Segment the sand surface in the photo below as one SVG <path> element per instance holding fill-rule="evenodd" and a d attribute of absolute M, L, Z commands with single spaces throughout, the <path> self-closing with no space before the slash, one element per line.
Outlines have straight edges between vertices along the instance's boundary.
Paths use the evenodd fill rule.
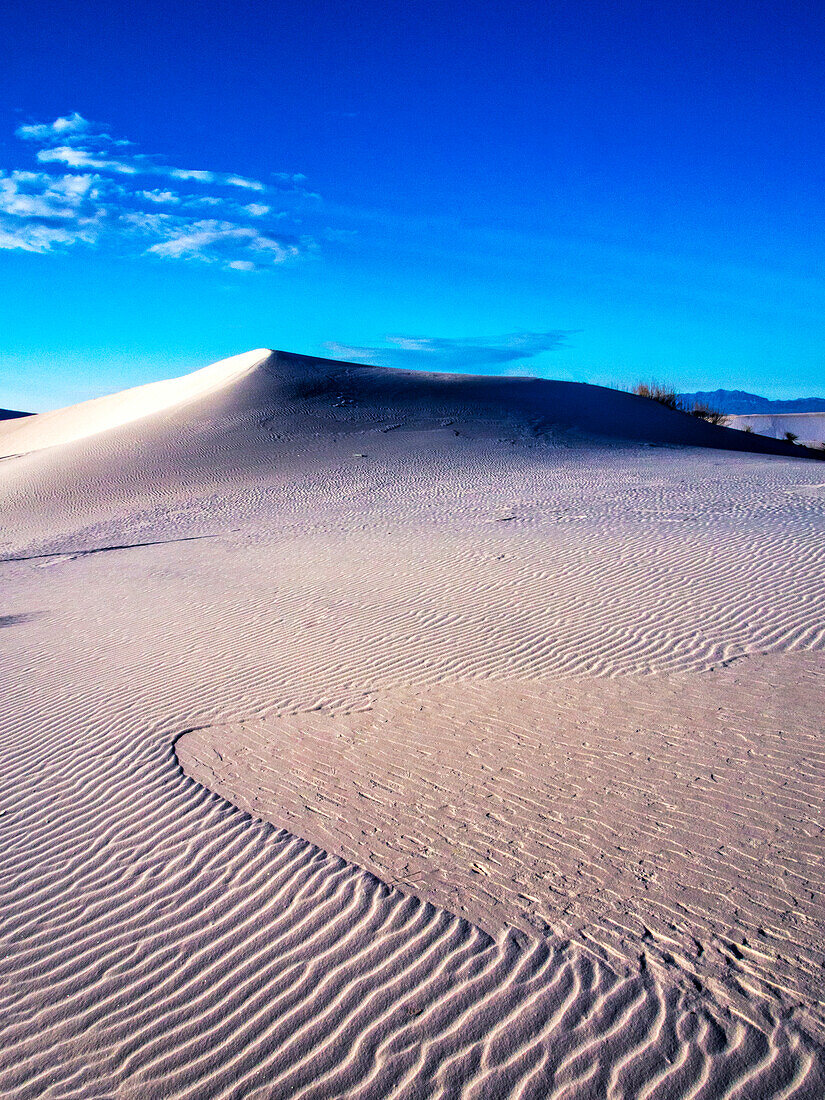
<path fill-rule="evenodd" d="M 115 402 L 112 425 L 86 406 L 34 419 L 0 428 L 2 516 L 0 771 L 2 849 L 0 1091 L 7 1097 L 820 1097 L 825 1089 L 822 894 L 825 467 L 780 444 L 704 425 L 628 395 L 568 384 L 413 375 L 256 352 L 210 369 L 208 388 L 170 383 L 154 412 L 145 398 Z"/>
<path fill-rule="evenodd" d="M 728 417 L 727 423 L 730 427 L 740 430 L 750 429 L 755 433 L 779 439 L 784 438 L 787 432 L 792 432 L 797 438 L 800 445 L 819 448 L 825 445 L 825 413 L 819 412 L 800 413 L 745 414 Z"/>

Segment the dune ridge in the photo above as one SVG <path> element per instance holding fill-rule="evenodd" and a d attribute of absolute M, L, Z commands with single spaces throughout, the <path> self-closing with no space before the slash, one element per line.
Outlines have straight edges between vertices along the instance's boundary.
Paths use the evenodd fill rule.
<path fill-rule="evenodd" d="M 151 416 L 175 411 L 228 389 L 243 407 L 246 395 L 239 381 L 256 371 L 262 384 L 252 399 L 258 412 L 275 396 L 275 416 L 302 411 L 310 415 L 319 403 L 326 421 L 339 420 L 334 410 L 356 405 L 362 422 L 393 409 L 408 422 L 412 416 L 425 421 L 469 413 L 478 421 L 519 423 L 538 433 L 557 428 L 616 438 L 790 455 L 789 445 L 762 437 L 750 439 L 628 393 L 585 384 L 529 378 L 439 374 L 408 371 L 337 362 L 264 349 L 258 349 L 217 362 L 180 378 L 147 384 L 66 408 L 0 424 L 0 458 L 20 455 L 93 436 Z"/>
<path fill-rule="evenodd" d="M 186 405 L 233 383 L 270 356 L 270 349 L 257 349 L 215 363 L 179 378 L 154 382 L 90 400 L 70 407 L 32 415 L 14 414 L 0 429 L 0 458 L 58 446 L 114 429 L 135 421 Z"/>
<path fill-rule="evenodd" d="M 792 728 L 730 705 L 721 727 L 702 677 L 722 676 L 723 689 L 757 661 L 769 662 L 777 705 L 818 667 L 825 644 L 822 579 L 825 490 L 820 468 L 789 448 L 767 455 L 688 444 L 642 445 L 681 423 L 624 394 L 639 422 L 637 443 L 600 434 L 573 407 L 592 390 L 519 385 L 506 408 L 507 380 L 435 379 L 276 354 L 201 397 L 110 429 L 12 457 L 0 464 L 2 580 L 0 694 L 0 1090 L 9 1097 L 123 1098 L 462 1097 L 818 1099 L 825 1085 L 816 943 L 820 936 L 817 719 L 804 688 L 787 704 Z M 461 915 L 473 897 L 459 882 L 454 907 L 409 893 L 301 836 L 244 811 L 184 773 L 175 752 L 203 741 L 223 755 L 226 793 L 242 801 L 228 730 L 314 729 L 315 744 L 336 721 L 356 732 L 385 708 L 399 740 L 423 758 L 429 736 L 467 740 L 466 718 L 486 722 L 487 747 L 459 773 L 482 789 L 496 751 L 559 790 L 533 783 L 555 843 L 543 856 L 561 875 L 533 892 L 547 925 L 498 923 L 491 933 Z M 766 860 L 739 914 L 698 906 L 690 924 L 668 929 L 654 882 L 645 911 L 645 876 L 678 882 L 684 868 L 635 804 L 609 823 L 574 806 L 579 786 L 602 807 L 621 700 L 629 726 L 613 782 L 672 788 L 697 763 L 705 781 L 685 788 L 687 820 L 719 820 L 720 798 L 706 773 L 718 767 L 727 784 L 763 748 L 731 811 L 750 812 L 770 855 L 781 853 L 788 815 L 810 836 L 772 881 Z M 634 924 L 620 935 L 596 901 L 605 859 L 625 837 L 647 862 L 632 885 L 615 880 L 651 934 Z M 740 834 L 735 850 L 712 857 L 711 839 L 694 842 L 721 895 L 735 898 L 751 849 Z M 775 913 L 769 926 L 790 934 L 766 962 L 756 922 L 792 889 L 804 891 L 792 920 Z M 546 722 L 551 703 L 587 716 L 589 750 Z M 294 773 L 311 784 L 324 773 L 318 748 L 302 739 Z M 723 776 L 724 734 L 738 712 L 743 723 Z M 687 952 L 689 929 L 703 930 L 710 963 Z M 452 826 L 438 806 L 419 821 L 437 836 Z M 580 848 L 585 891 L 572 888 L 569 849 Z M 557 420 L 536 407 L 535 393 L 555 394 Z M 371 757 L 388 778 L 392 738 Z M 512 839 L 512 827 L 488 820 L 489 837 Z M 552 750 L 563 763 L 545 776 L 540 762 Z M 807 764 L 785 785 L 786 759 Z M 656 721 L 632 719 L 641 698 Z"/>
<path fill-rule="evenodd" d="M 28 912 L 13 924 L 15 948 L 3 966 L 13 963 L 24 994 L 4 1006 L 3 1040 L 16 1056 L 0 1075 L 5 1096 L 89 1095 L 112 1089 L 125 1096 L 439 1096 L 693 1095 L 814 1096 L 823 1079 L 813 1046 L 778 1020 L 765 1030 L 660 983 L 651 971 L 621 974 L 572 944 L 562 947 L 508 936 L 495 940 L 444 911 L 388 888 L 371 876 L 281 831 L 256 823 L 181 776 L 167 756 L 154 762 L 153 777 L 98 802 L 90 814 L 106 840 L 79 862 L 71 842 L 52 851 L 57 868 L 46 876 L 20 852 L 14 870 Z M 20 806 L 15 820 L 38 809 L 64 827 L 76 817 L 76 786 L 105 790 L 106 770 L 62 762 L 70 788 L 60 797 L 47 790 Z M 110 905 L 111 884 L 121 877 L 117 852 L 136 851 L 142 863 L 126 873 L 146 883 L 125 908 Z M 82 914 L 53 908 L 55 893 L 70 880 L 83 901 Z M 29 845 L 52 844 L 52 831 L 30 837 Z M 120 804 L 124 794 L 136 801 L 125 821 Z M 50 986 L 48 1003 L 38 995 L 44 977 Z M 43 1034 L 61 1039 L 44 1051 Z"/>

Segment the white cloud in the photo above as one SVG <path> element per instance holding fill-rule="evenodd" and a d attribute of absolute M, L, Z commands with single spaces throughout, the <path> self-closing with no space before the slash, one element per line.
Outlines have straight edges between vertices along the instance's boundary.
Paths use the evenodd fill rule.
<path fill-rule="evenodd" d="M 153 230 L 162 232 L 164 239 L 151 245 L 147 251 L 164 258 L 194 259 L 209 263 L 223 263 L 237 270 L 250 270 L 260 262 L 279 263 L 299 255 L 297 243 L 266 236 L 255 229 L 225 221 L 209 220 L 180 224 L 175 219 L 175 225 L 168 221 L 163 227 L 155 226 Z M 239 251 L 247 253 L 246 257 L 236 257 Z"/>
<path fill-rule="evenodd" d="M 165 175 L 173 179 L 186 181 L 191 180 L 203 183 L 213 183 L 219 178 L 213 173 L 208 171 L 183 169 L 159 165 L 144 164 L 144 169 L 147 174 L 154 174 Z"/>
<path fill-rule="evenodd" d="M 0 212 L 0 249 L 44 253 L 81 243 L 92 245 L 98 240 L 100 225 L 96 219 L 79 219 L 65 225 L 59 225 L 7 216 Z"/>
<path fill-rule="evenodd" d="M 249 179 L 235 175 L 227 175 L 223 177 L 223 182 L 227 185 L 258 192 L 262 192 L 266 190 L 265 184 L 253 179 Z"/>
<path fill-rule="evenodd" d="M 123 226 L 141 232 L 151 234 L 162 234 L 184 220 L 169 214 L 143 211 L 133 211 L 121 213 L 120 220 Z"/>
<path fill-rule="evenodd" d="M 111 137 L 104 129 L 75 112 L 52 122 L 23 124 L 15 131 L 20 139 L 40 146 L 35 153 L 42 170 L 0 171 L 0 248 L 45 252 L 80 244 L 100 244 L 164 258 L 217 264 L 233 270 L 248 271 L 285 262 L 314 247 L 314 241 L 274 231 L 273 223 L 289 216 L 282 210 L 276 213 L 267 201 L 238 204 L 231 196 L 239 190 L 283 197 L 285 189 L 304 196 L 302 174 L 274 173 L 272 186 L 239 174 L 180 168 L 126 148 L 132 143 Z M 141 176 L 175 181 L 175 187 L 137 185 Z M 207 219 L 194 213 L 208 209 L 224 216 Z M 60 175 L 49 169 L 54 164 L 72 169 Z M 255 218 L 255 228 L 245 223 Z"/>
<path fill-rule="evenodd" d="M 149 191 L 145 190 L 135 192 L 136 197 L 155 204 L 172 205 L 180 204 L 181 200 L 181 196 L 177 193 L 169 190 L 162 190 L 157 189 Z"/>
<path fill-rule="evenodd" d="M 120 149 L 133 143 L 121 139 L 115 140 L 99 126 L 76 113 L 57 119 L 51 123 L 37 123 L 21 125 L 16 131 L 17 136 L 44 146 L 36 155 L 40 163 L 61 163 L 74 168 L 88 168 L 116 174 L 158 176 L 179 181 L 212 184 L 261 193 L 268 191 L 266 183 L 235 173 L 219 173 L 207 170 L 183 168 L 161 163 L 154 157 L 136 153 L 115 156 L 107 155 L 111 150 Z M 288 181 L 292 187 L 299 187 L 305 177 L 301 174 L 275 173 L 272 177 L 280 182 Z"/>
<path fill-rule="evenodd" d="M 0 169 L 0 212 L 22 218 L 62 219 L 74 217 L 93 187 L 94 180 L 93 176 L 77 175 L 67 175 L 53 178 L 45 173 L 23 172 L 19 171 L 5 172 Z"/>
<path fill-rule="evenodd" d="M 94 152 L 71 146 L 59 146 L 38 151 L 37 160 L 41 163 L 61 163 L 74 168 L 87 168 L 116 173 L 130 175 L 137 175 L 139 170 L 135 165 L 124 161 L 99 156 Z"/>
<path fill-rule="evenodd" d="M 58 118 L 51 123 L 43 124 L 20 125 L 15 132 L 17 136 L 25 140 L 48 141 L 56 137 L 63 138 L 67 135 L 87 132 L 92 125 L 75 111 L 72 115 Z"/>
<path fill-rule="evenodd" d="M 48 252 L 56 245 L 62 245 L 74 243 L 74 238 L 63 229 L 23 223 L 10 223 L 4 218 L 0 217 L 0 249 L 9 250 L 21 250 L 33 252 Z"/>
<path fill-rule="evenodd" d="M 0 171 L 0 248 L 43 253 L 81 243 L 94 244 L 101 232 L 101 212 L 95 199 L 96 181 L 94 176 L 77 175 L 51 176 L 46 173 L 25 171 Z"/>

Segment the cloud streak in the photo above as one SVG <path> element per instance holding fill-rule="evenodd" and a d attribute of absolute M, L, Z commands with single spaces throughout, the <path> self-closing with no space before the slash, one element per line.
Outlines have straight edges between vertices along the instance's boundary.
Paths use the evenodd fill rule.
<path fill-rule="evenodd" d="M 386 336 L 384 346 L 353 346 L 328 342 L 324 347 L 337 358 L 347 361 L 424 370 L 490 373 L 487 369 L 530 359 L 564 345 L 571 332 L 558 330 L 538 333 L 529 332 L 513 333 L 497 337 L 446 338 L 402 335 Z"/>
<path fill-rule="evenodd" d="M 18 126 L 15 136 L 35 150 L 36 170 L 0 170 L 0 248 L 46 253 L 76 246 L 106 246 L 161 259 L 215 264 L 231 270 L 249 271 L 281 264 L 316 247 L 311 237 L 286 231 L 291 215 L 283 203 L 317 197 L 305 188 L 305 177 L 298 173 L 272 173 L 271 183 L 233 173 L 178 167 L 161 158 L 137 152 L 131 141 L 112 137 L 106 129 L 75 112 L 47 123 L 35 122 Z"/>
<path fill-rule="evenodd" d="M 72 135 L 85 134 L 91 130 L 91 124 L 76 112 L 69 116 L 58 118 L 51 123 L 24 124 L 18 127 L 16 131 L 17 136 L 25 140 L 44 142 L 63 140 Z"/>

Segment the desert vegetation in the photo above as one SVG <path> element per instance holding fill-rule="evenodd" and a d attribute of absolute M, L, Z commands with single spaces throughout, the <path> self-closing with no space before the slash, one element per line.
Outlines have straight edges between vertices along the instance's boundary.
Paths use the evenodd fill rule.
<path fill-rule="evenodd" d="M 647 383 L 641 382 L 635 385 L 632 392 L 638 396 L 647 398 L 674 410 L 685 411 L 682 407 L 676 392 L 656 382 Z"/>
<path fill-rule="evenodd" d="M 655 382 L 648 383 L 640 382 L 634 386 L 632 392 L 638 396 L 650 399 L 675 411 L 679 411 L 706 421 L 717 426 L 724 426 L 728 417 L 720 411 L 698 402 L 689 407 L 684 404 L 677 393 L 668 387 Z"/>
<path fill-rule="evenodd" d="M 694 416 L 715 425 L 724 426 L 728 419 L 727 415 L 702 403 L 697 402 L 688 411 Z"/>

